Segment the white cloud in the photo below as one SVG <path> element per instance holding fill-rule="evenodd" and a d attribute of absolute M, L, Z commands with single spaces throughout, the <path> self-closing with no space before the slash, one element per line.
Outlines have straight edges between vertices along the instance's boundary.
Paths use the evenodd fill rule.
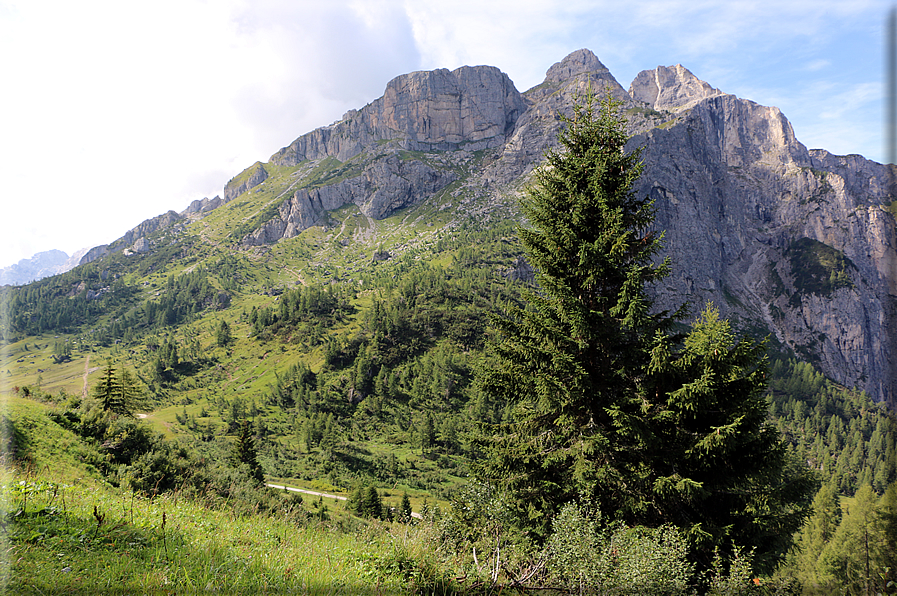
<path fill-rule="evenodd" d="M 822 59 L 818 59 L 810 62 L 804 66 L 804 69 L 808 71 L 814 72 L 822 70 L 830 66 L 831 62 L 828 60 Z"/>

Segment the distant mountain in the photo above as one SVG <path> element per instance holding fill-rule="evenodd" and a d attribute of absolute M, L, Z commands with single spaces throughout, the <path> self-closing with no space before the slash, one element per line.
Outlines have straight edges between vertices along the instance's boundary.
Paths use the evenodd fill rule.
<path fill-rule="evenodd" d="M 22 285 L 42 278 L 60 273 L 63 267 L 69 258 L 69 254 L 56 249 L 37 253 L 30 258 L 21 260 L 16 264 L 0 269 L 0 285 Z"/>
<path fill-rule="evenodd" d="M 409 73 L 389 81 L 383 96 L 332 124 L 310 132 L 234 177 L 218 198 L 197 203 L 181 214 L 170 212 L 148 221 L 109 245 L 95 248 L 79 262 L 144 259 L 146 272 L 187 267 L 212 250 L 251 256 L 254 263 L 267 263 L 258 287 L 270 288 L 275 270 L 294 277 L 292 283 L 320 280 L 358 283 L 376 263 L 406 254 L 425 261 L 440 241 L 457 241 L 463 229 L 483 229 L 521 219 L 515 200 L 548 149 L 555 146 L 562 119 L 590 90 L 615 96 L 630 122 L 631 148 L 643 147 L 644 170 L 637 191 L 655 201 L 658 229 L 665 230 L 665 253 L 672 258 L 672 275 L 655 289 L 659 306 L 670 308 L 687 301 L 695 314 L 710 300 L 742 330 L 769 335 L 780 349 L 811 362 L 834 380 L 897 406 L 897 203 L 890 187 L 895 171 L 858 155 L 838 156 L 800 144 L 782 112 L 717 90 L 680 65 L 642 71 L 625 90 L 592 52 L 580 49 L 551 67 L 540 85 L 521 93 L 501 70 L 489 65 Z M 510 255 L 517 271 L 528 270 L 520 255 Z M 308 237 L 301 250 L 290 240 Z"/>
<path fill-rule="evenodd" d="M 81 264 L 81 260 L 90 250 L 86 248 L 76 251 L 71 257 L 63 251 L 55 249 L 37 253 L 28 259 L 22 259 L 17 263 L 0 269 L 0 285 L 22 285 L 51 276 L 68 271 Z"/>

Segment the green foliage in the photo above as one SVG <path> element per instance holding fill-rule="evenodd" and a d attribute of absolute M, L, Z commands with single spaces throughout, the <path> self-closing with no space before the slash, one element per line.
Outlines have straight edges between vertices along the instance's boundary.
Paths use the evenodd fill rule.
<path fill-rule="evenodd" d="M 827 296 L 837 289 L 844 287 L 850 288 L 854 286 L 849 273 L 856 270 L 856 266 L 841 252 L 821 242 L 808 238 L 802 238 L 791 244 L 785 254 L 789 262 L 794 276 L 796 289 L 802 294 L 817 294 L 823 296 Z"/>
<path fill-rule="evenodd" d="M 6 336 L 12 332 L 27 335 L 35 335 L 50 331 L 69 332 L 83 326 L 97 324 L 103 316 L 122 316 L 129 310 L 138 291 L 136 287 L 126 284 L 123 279 L 115 279 L 114 274 L 95 263 L 90 263 L 60 275 L 46 278 L 21 287 L 5 289 L 3 301 L 8 312 L 3 322 Z"/>
<path fill-rule="evenodd" d="M 264 483 L 264 473 L 261 466 L 258 461 L 258 456 L 255 444 L 252 425 L 248 420 L 244 420 L 240 427 L 239 432 L 234 445 L 232 458 L 238 466 L 243 465 L 247 467 L 249 477 L 260 485 Z"/>
<path fill-rule="evenodd" d="M 794 453 L 819 473 L 824 483 L 832 484 L 837 492 L 851 497 L 861 484 L 870 483 L 876 492 L 883 493 L 888 485 L 897 480 L 897 422 L 883 403 L 874 403 L 866 393 L 846 389 L 827 380 L 809 364 L 791 360 L 776 360 L 770 370 L 771 403 L 770 412 L 776 426 L 793 447 Z"/>
<path fill-rule="evenodd" d="M 68 341 L 58 342 L 54 342 L 53 357 L 55 363 L 60 364 L 71 360 L 72 352 L 71 344 Z"/>
<path fill-rule="evenodd" d="M 660 236 L 646 230 L 653 220 L 652 203 L 634 196 L 632 188 L 640 173 L 639 151 L 625 153 L 626 136 L 615 104 L 608 99 L 598 108 L 592 101 L 578 108 L 559 139 L 564 150 L 549 153 L 521 207 L 533 227 L 518 231 L 529 260 L 536 269 L 540 292 L 527 295 L 531 308 L 509 308 L 508 316 L 495 321 L 500 340 L 492 348 L 499 359 L 479 377 L 483 392 L 514 405 L 502 433 L 493 440 L 491 458 L 481 472 L 484 476 L 506 478 L 518 502 L 524 525 L 544 534 L 562 504 L 593 493 L 603 511 L 623 510 L 628 517 L 643 506 L 635 479 L 641 472 L 639 427 L 631 422 L 641 414 L 642 402 L 632 389 L 648 360 L 643 341 L 667 326 L 667 319 L 649 314 L 650 302 L 643 286 L 666 275 L 668 264 L 654 265 L 650 261 L 660 248 Z"/>
<path fill-rule="evenodd" d="M 412 508 L 409 497 L 407 492 L 403 492 L 401 502 L 396 514 L 396 521 L 403 523 L 409 523 L 412 519 Z"/>
<path fill-rule="evenodd" d="M 121 367 L 117 376 L 114 369 L 111 365 L 107 365 L 103 372 L 101 379 L 93 389 L 93 395 L 100 403 L 103 410 L 118 416 L 132 416 L 134 408 L 140 404 L 142 392 L 137 382 L 127 368 Z"/>
<path fill-rule="evenodd" d="M 226 321 L 222 320 L 219 325 L 216 332 L 216 345 L 219 347 L 227 347 L 233 340 L 231 333 L 230 327 Z"/>
<path fill-rule="evenodd" d="M 492 347 L 496 357 L 479 379 L 484 392 L 512 405 L 499 432 L 485 441 L 489 456 L 478 473 L 506 484 L 520 526 L 542 536 L 564 503 L 586 499 L 617 521 L 656 528 L 668 522 L 684 530 L 700 568 L 708 569 L 715 549 L 728 552 L 733 543 L 757 550 L 757 565 L 770 570 L 806 517 L 814 478 L 792 462 L 775 429 L 766 424 L 764 346 L 736 338 L 729 325 L 710 306 L 685 337 L 670 333 L 671 324 L 681 315 L 652 314 L 645 286 L 667 275 L 668 263 L 652 264 L 662 236 L 646 230 L 654 222 L 651 202 L 635 197 L 632 188 L 641 171 L 637 151 L 626 153 L 624 126 L 612 100 L 606 98 L 597 113 L 591 99 L 577 108 L 560 140 L 563 151 L 550 153 L 521 207 L 534 227 L 520 230 L 521 241 L 536 270 L 540 291 L 528 295 L 529 308 L 510 308 L 507 316 L 496 321 L 499 340 Z"/>
<path fill-rule="evenodd" d="M 618 522 L 602 527 L 602 515 L 591 508 L 574 504 L 566 504 L 552 522 L 552 533 L 547 542 L 548 565 L 553 585 L 564 585 L 571 593 L 630 594 L 684 594 L 693 578 L 694 566 L 688 559 L 687 541 L 674 526 L 664 526 L 654 529 L 643 527 L 630 528 Z"/>
<path fill-rule="evenodd" d="M 767 423 L 765 348 L 747 339 L 737 340 L 728 322 L 719 319 L 717 311 L 708 307 L 686 335 L 681 350 L 674 352 L 672 339 L 659 333 L 655 338 L 651 360 L 643 386 L 646 402 L 654 402 L 645 419 L 652 431 L 652 444 L 646 451 L 646 462 L 650 470 L 645 477 L 654 490 L 644 518 L 654 524 L 673 523 L 687 532 L 705 569 L 711 552 L 717 549 L 734 556 L 728 549 L 733 543 L 756 550 L 755 565 L 770 572 L 791 546 L 791 537 L 809 516 L 809 500 L 816 488 L 816 477 L 792 458 L 775 427 Z"/>

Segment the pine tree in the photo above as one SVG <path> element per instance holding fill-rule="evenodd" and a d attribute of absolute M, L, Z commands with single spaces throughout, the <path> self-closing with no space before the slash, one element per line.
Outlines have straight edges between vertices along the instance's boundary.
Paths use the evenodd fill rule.
<path fill-rule="evenodd" d="M 677 350 L 675 339 L 658 333 L 652 344 L 651 361 L 638 389 L 643 399 L 646 425 L 650 430 L 650 439 L 641 454 L 647 466 L 643 487 L 647 505 L 639 520 L 651 524 L 672 523 L 685 530 L 700 564 L 709 565 L 715 549 L 732 556 L 732 544 L 754 550 L 754 566 L 769 573 L 792 545 L 792 535 L 800 529 L 811 510 L 809 502 L 817 487 L 815 475 L 787 453 L 786 444 L 774 426 L 767 421 L 765 344 L 737 338 L 729 325 L 710 304 L 695 323 Z"/>
<path fill-rule="evenodd" d="M 605 511 L 624 510 L 632 515 L 642 508 L 643 495 L 638 494 L 635 481 L 641 473 L 641 401 L 634 389 L 649 357 L 643 340 L 668 327 L 669 318 L 651 313 L 645 285 L 666 276 L 669 263 L 653 264 L 662 235 L 648 230 L 653 221 L 653 203 L 635 196 L 633 186 L 641 173 L 640 150 L 625 152 L 626 136 L 617 103 L 607 97 L 599 107 L 591 96 L 584 105 L 577 105 L 559 139 L 562 149 L 549 152 L 520 206 L 532 226 L 518 231 L 528 259 L 535 268 L 539 290 L 526 294 L 529 308 L 511 308 L 505 317 L 493 321 L 500 339 L 491 346 L 496 360 L 478 375 L 478 385 L 491 398 L 513 404 L 508 421 L 486 447 L 490 456 L 478 472 L 486 479 L 499 477 L 506 483 L 525 525 L 539 534 L 547 533 L 551 517 L 565 503 L 590 496 Z"/>
<path fill-rule="evenodd" d="M 132 409 L 138 405 L 139 393 L 136 382 L 130 372 L 123 367 L 117 376 L 114 367 L 108 363 L 98 383 L 94 388 L 94 395 L 100 402 L 103 410 L 122 416 L 133 416 Z"/>
<path fill-rule="evenodd" d="M 409 523 L 412 518 L 412 509 L 407 492 L 403 492 L 402 498 L 400 504 L 397 515 L 397 521 L 404 523 Z"/>
<path fill-rule="evenodd" d="M 884 542 L 877 507 L 879 499 L 869 484 L 863 486 L 857 491 L 852 505 L 846 508 L 845 514 L 833 538 L 826 546 L 821 556 L 821 567 L 836 579 L 835 584 L 846 593 L 855 594 L 871 594 L 877 577 L 883 570 L 881 565 Z"/>
<path fill-rule="evenodd" d="M 111 364 L 107 364 L 98 383 L 94 388 L 94 396 L 99 399 L 103 410 L 113 412 L 121 406 L 120 401 L 121 389 L 119 381 Z"/>
<path fill-rule="evenodd" d="M 232 337 L 230 327 L 226 321 L 222 320 L 220 323 L 216 332 L 216 344 L 220 347 L 225 347 L 232 342 Z"/>
<path fill-rule="evenodd" d="M 258 457 L 252 430 L 252 425 L 248 420 L 244 420 L 240 427 L 239 433 L 236 441 L 234 445 L 233 456 L 234 461 L 238 465 L 244 464 L 248 466 L 250 478 L 254 480 L 259 484 L 264 484 L 264 473 L 261 466 L 258 461 Z"/>
<path fill-rule="evenodd" d="M 710 566 L 714 548 L 757 548 L 757 558 L 764 566 L 780 556 L 807 515 L 815 487 L 811 476 L 792 469 L 783 440 L 766 422 L 764 345 L 737 339 L 728 324 L 709 307 L 687 336 L 671 332 L 672 324 L 684 316 L 684 308 L 675 313 L 655 312 L 646 287 L 668 275 L 669 261 L 655 262 L 663 234 L 649 230 L 653 222 L 653 202 L 637 197 L 632 189 L 640 174 L 639 150 L 627 152 L 624 125 L 616 102 L 606 97 L 599 106 L 590 98 L 576 107 L 559 139 L 562 149 L 548 154 L 521 206 L 532 227 L 519 230 L 521 242 L 535 270 L 538 289 L 527 294 L 527 308 L 510 308 L 506 316 L 494 320 L 497 339 L 491 345 L 491 359 L 477 379 L 482 392 L 511 406 L 498 432 L 484 440 L 487 456 L 476 471 L 483 480 L 501 482 L 523 526 L 537 536 L 546 536 L 551 519 L 567 502 L 588 501 L 612 519 L 651 526 L 672 523 L 685 530 L 700 564 Z"/>
<path fill-rule="evenodd" d="M 363 511 L 366 516 L 379 519 L 382 517 L 383 504 L 380 496 L 377 490 L 374 486 L 370 486 L 367 491 L 364 498 Z"/>
<path fill-rule="evenodd" d="M 807 523 L 801 531 L 798 542 L 799 546 L 797 563 L 802 582 L 806 585 L 819 585 L 826 582 L 826 578 L 822 577 L 823 570 L 819 568 L 820 556 L 826 546 L 832 539 L 840 522 L 842 512 L 836 487 L 833 483 L 827 483 L 820 488 L 812 503 L 813 513 Z"/>
<path fill-rule="evenodd" d="M 348 500 L 347 504 L 350 511 L 360 516 L 364 515 L 365 511 L 365 497 L 366 493 L 362 484 L 358 484 Z"/>

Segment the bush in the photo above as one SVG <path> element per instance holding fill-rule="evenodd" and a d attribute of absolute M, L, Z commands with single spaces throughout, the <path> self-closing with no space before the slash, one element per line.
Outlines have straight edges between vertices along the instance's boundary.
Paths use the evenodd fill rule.
<path fill-rule="evenodd" d="M 686 592 L 688 584 L 694 573 L 694 567 L 687 559 L 687 548 L 685 540 L 678 530 L 670 525 L 657 528 L 636 527 L 630 528 L 622 524 L 616 524 L 603 528 L 601 513 L 587 506 L 566 504 L 553 522 L 551 534 L 546 547 L 547 565 L 551 581 L 573 591 L 584 593 L 592 592 L 606 594 L 681 594 Z"/>
<path fill-rule="evenodd" d="M 140 492 L 148 496 L 153 496 L 158 493 L 167 491 L 193 482 L 193 472 L 196 468 L 196 461 L 185 448 L 162 441 L 157 441 L 153 447 L 143 452 L 128 466 L 124 466 L 119 469 L 119 477 L 122 484 L 129 486 L 132 490 Z"/>

